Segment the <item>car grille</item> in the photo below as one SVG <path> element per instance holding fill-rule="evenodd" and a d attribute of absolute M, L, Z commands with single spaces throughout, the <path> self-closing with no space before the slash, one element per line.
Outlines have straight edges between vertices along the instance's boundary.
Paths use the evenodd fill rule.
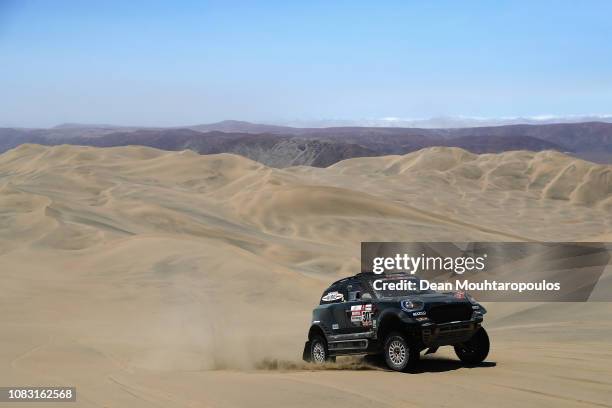
<path fill-rule="evenodd" d="M 467 304 L 452 304 L 448 305 L 440 305 L 431 307 L 427 313 L 430 320 L 436 323 L 446 323 L 456 321 L 460 321 L 469 320 L 472 314 L 472 310 L 471 305 Z"/>

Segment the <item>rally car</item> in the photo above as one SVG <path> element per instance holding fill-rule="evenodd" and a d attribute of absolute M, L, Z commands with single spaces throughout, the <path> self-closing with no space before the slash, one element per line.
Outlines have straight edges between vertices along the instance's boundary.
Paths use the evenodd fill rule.
<path fill-rule="evenodd" d="M 406 371 L 419 360 L 421 351 L 427 350 L 426 354 L 434 353 L 440 346 L 453 346 L 458 357 L 462 362 L 472 365 L 484 361 L 488 354 L 490 345 L 488 336 L 482 324 L 486 309 L 465 292 L 438 292 L 431 290 L 419 290 L 419 278 L 412 275 L 377 275 L 370 273 L 361 273 L 333 283 L 322 295 L 319 306 L 314 309 L 311 324 L 303 353 L 304 360 L 319 363 L 334 361 L 336 356 L 347 355 L 369 355 L 382 354 L 387 365 L 391 370 Z M 415 283 L 406 286 L 406 282 Z"/>

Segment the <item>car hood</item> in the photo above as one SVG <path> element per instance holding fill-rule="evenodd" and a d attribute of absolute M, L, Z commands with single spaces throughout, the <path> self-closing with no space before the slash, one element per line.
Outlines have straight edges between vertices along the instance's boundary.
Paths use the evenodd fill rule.
<path fill-rule="evenodd" d="M 468 299 L 464 296 L 462 297 L 458 297 L 453 293 L 429 293 L 425 294 L 417 294 L 408 296 L 398 297 L 397 299 L 398 301 L 405 300 L 416 300 L 424 302 L 426 305 L 437 304 L 443 304 L 462 303 L 460 304 L 470 303 Z"/>

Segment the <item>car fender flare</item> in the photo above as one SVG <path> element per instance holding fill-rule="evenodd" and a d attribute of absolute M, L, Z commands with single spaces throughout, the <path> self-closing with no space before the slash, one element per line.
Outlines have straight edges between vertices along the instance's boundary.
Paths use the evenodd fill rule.
<path fill-rule="evenodd" d="M 403 312 L 396 310 L 391 309 L 387 309 L 381 313 L 381 314 L 378 318 L 378 323 L 376 333 L 376 337 L 382 340 L 385 334 L 393 330 L 399 331 L 403 331 L 402 329 L 405 322 L 402 316 Z"/>
<path fill-rule="evenodd" d="M 310 327 L 308 334 L 308 341 L 312 340 L 312 338 L 316 335 L 322 335 L 326 342 L 328 341 L 327 335 L 323 327 L 320 323 L 313 323 Z"/>
<path fill-rule="evenodd" d="M 303 352 L 302 358 L 304 361 L 311 362 L 311 341 L 315 335 L 319 335 L 323 337 L 327 343 L 328 340 L 325 332 L 320 324 L 314 323 L 310 327 L 308 334 L 308 340 L 305 342 Z"/>

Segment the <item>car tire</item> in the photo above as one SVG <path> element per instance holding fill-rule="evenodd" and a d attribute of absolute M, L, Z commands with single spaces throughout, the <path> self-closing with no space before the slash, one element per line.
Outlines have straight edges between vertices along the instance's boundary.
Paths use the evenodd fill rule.
<path fill-rule="evenodd" d="M 310 342 L 311 362 L 318 364 L 322 364 L 326 362 L 335 362 L 335 357 L 330 356 L 328 350 L 327 343 L 323 337 L 319 335 L 317 335 L 312 338 Z"/>
<path fill-rule="evenodd" d="M 391 332 L 386 338 L 384 342 L 384 348 L 383 352 L 386 364 L 391 369 L 397 371 L 405 371 L 415 365 L 419 358 L 419 354 L 417 350 L 409 344 L 405 336 L 396 332 Z"/>
<path fill-rule="evenodd" d="M 455 352 L 458 357 L 463 363 L 471 365 L 478 364 L 485 360 L 488 355 L 490 347 L 490 343 L 488 335 L 486 331 L 483 327 L 480 327 L 472 337 L 471 339 L 464 343 L 458 344 L 454 346 Z"/>

